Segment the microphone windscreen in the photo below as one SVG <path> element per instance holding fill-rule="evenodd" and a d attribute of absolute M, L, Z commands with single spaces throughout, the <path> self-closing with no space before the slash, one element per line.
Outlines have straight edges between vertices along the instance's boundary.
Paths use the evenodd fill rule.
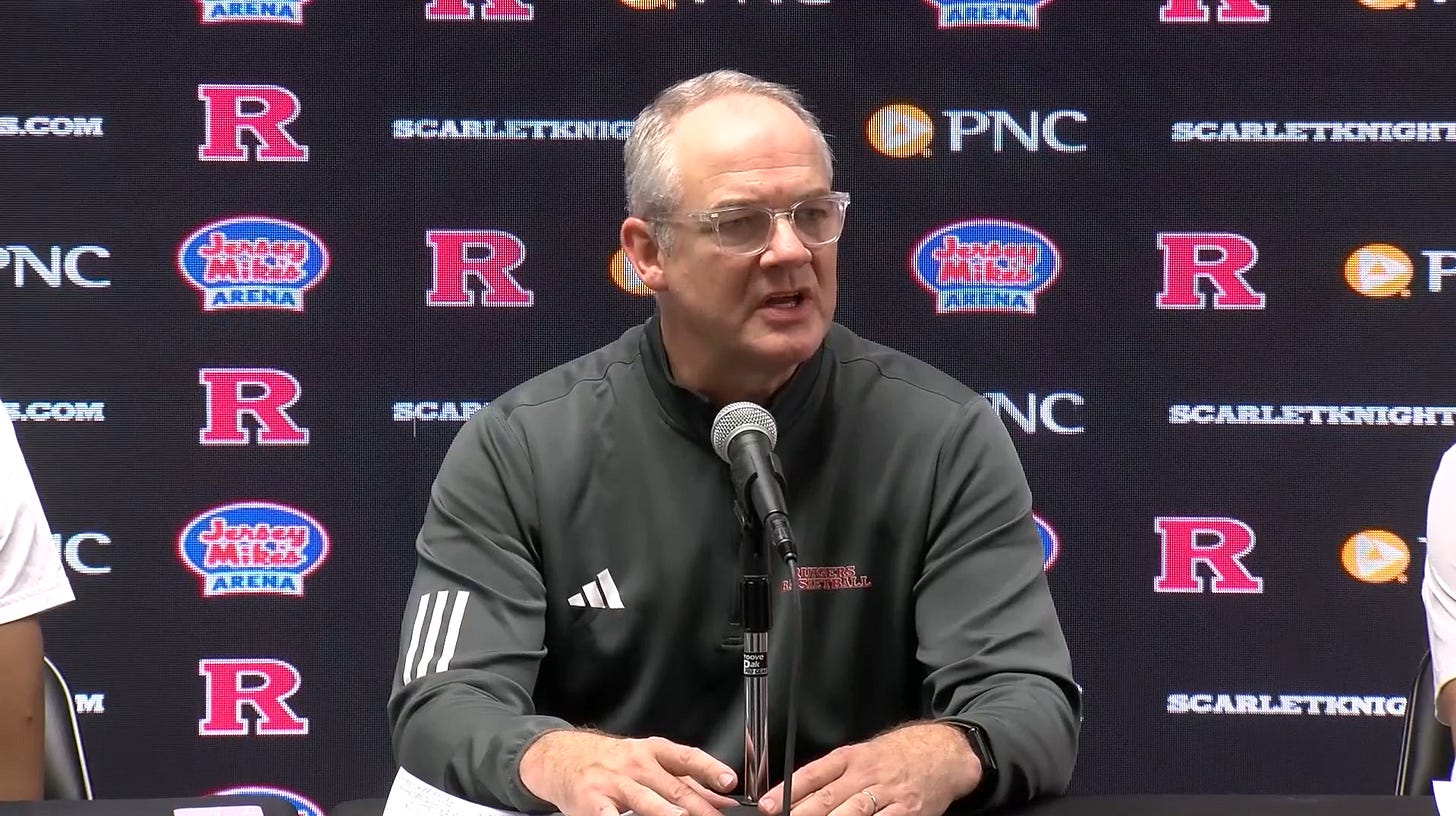
<path fill-rule="evenodd" d="M 762 433 L 768 438 L 770 450 L 777 444 L 777 429 L 775 420 L 768 410 L 753 402 L 741 401 L 725 405 L 716 415 L 711 428 L 712 445 L 715 451 L 725 462 L 729 462 L 729 444 L 734 437 L 745 431 L 756 430 Z"/>

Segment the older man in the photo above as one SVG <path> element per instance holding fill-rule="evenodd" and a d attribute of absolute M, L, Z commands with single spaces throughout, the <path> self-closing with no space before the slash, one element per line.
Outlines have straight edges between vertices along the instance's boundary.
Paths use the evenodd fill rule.
<path fill-rule="evenodd" d="M 0 406 L 0 801 L 40 799 L 43 787 L 42 760 L 44 713 L 42 690 L 43 655 L 41 631 L 36 615 L 74 599 L 19 445 L 8 413 Z"/>
<path fill-rule="evenodd" d="M 390 707 L 397 760 L 411 772 L 458 795 L 522 810 L 558 809 L 571 816 L 611 816 L 629 808 L 644 816 L 707 816 L 730 804 L 744 743 L 740 629 L 731 622 L 738 579 L 729 472 L 710 447 L 709 428 L 717 407 L 740 399 L 761 402 L 774 414 L 800 555 L 804 605 L 803 700 L 792 816 L 937 816 L 958 798 L 999 805 L 1065 789 L 1077 747 L 1079 697 L 1045 579 L 1027 484 L 1006 430 L 982 396 L 922 362 L 862 339 L 834 323 L 837 249 L 850 197 L 833 189 L 830 151 L 815 119 L 789 88 L 722 70 L 669 87 L 638 118 L 626 148 L 627 217 L 620 241 L 657 302 L 657 315 L 618 340 L 513 389 L 474 418 L 455 439 L 435 483 L 416 546 L 418 559 Z M 787 675 L 771 675 L 772 746 L 781 745 Z M 756 803 L 765 815 L 785 812 L 778 786 Z M 855 580 L 815 583 L 813 568 Z M 782 652 L 784 627 L 776 627 L 770 652 Z"/>

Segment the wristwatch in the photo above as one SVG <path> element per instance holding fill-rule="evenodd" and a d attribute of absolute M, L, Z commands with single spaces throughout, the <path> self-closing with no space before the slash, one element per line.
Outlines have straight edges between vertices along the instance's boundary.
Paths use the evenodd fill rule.
<path fill-rule="evenodd" d="M 945 721 L 949 724 L 957 726 L 965 736 L 972 751 L 980 761 L 982 772 L 981 782 L 977 786 L 978 791 L 986 791 L 995 787 L 998 771 L 986 732 L 979 724 L 956 721 Z"/>

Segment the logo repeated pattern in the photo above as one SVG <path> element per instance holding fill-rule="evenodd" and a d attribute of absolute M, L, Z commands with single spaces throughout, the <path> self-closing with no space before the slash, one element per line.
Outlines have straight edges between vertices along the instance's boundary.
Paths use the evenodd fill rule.
<path fill-rule="evenodd" d="M 366 595 L 370 628 L 401 613 L 374 597 L 375 563 L 397 563 L 420 511 L 364 524 L 362 512 L 427 483 L 451 437 L 515 383 L 602 342 L 674 292 L 649 289 L 613 236 L 620 221 L 620 154 L 646 90 L 572 49 L 546 56 L 544 43 L 610 32 L 609 52 L 640 68 L 633 39 L 774 32 L 826 42 L 828 66 L 852 62 L 854 47 L 904 66 L 842 83 L 796 63 L 783 70 L 821 116 L 847 187 L 874 200 L 847 228 L 840 252 L 841 316 L 872 338 L 896 339 L 981 392 L 1027 465 L 1043 573 L 1067 622 L 1097 618 L 1074 587 L 1113 584 L 1142 607 L 1139 645 L 1187 644 L 1178 620 L 1338 594 L 1380 606 L 1393 634 L 1420 646 L 1411 614 L 1425 555 L 1414 502 L 1431 451 L 1456 439 L 1456 395 L 1428 348 L 1442 348 L 1456 284 L 1456 251 L 1429 190 L 1392 181 L 1449 170 L 1456 118 L 1394 81 L 1379 106 L 1339 102 L 1316 87 L 1298 104 L 1272 91 L 1282 78 L 1258 65 L 1263 42 L 1308 41 L 1300 5 L 1259 0 L 1150 0 L 1116 14 L 1067 0 L 921 0 L 874 24 L 861 45 L 832 44 L 862 7 L 851 0 L 607 0 L 589 4 L 496 0 L 406 0 L 388 40 L 421 49 L 370 97 L 359 78 L 315 77 L 292 64 L 327 35 L 379 26 L 345 5 L 307 0 L 192 0 L 164 13 L 211 58 L 182 89 L 160 82 L 175 121 L 147 122 L 132 94 L 105 100 L 68 79 L 46 105 L 27 95 L 0 112 L 0 149 L 25 157 L 0 233 L 0 307 L 18 328 L 6 343 L 5 403 L 52 497 L 68 445 L 116 439 L 138 463 L 139 478 L 110 481 L 105 492 L 154 501 L 161 540 L 112 509 L 89 514 L 59 499 L 53 541 L 97 633 L 107 625 L 106 593 L 178 581 L 206 636 L 184 646 L 190 710 L 178 730 L 222 747 L 340 739 L 327 694 L 352 692 L 328 646 L 342 594 Z M 1282 716 L 1284 724 L 1403 716 L 1405 672 L 1363 667 L 1347 680 L 1322 663 L 1306 688 L 1253 676 L 1210 682 L 1211 662 L 1190 654 L 1123 708 L 1195 725 L 1211 717 Z M 404 682 L 464 669 L 456 649 L 485 606 L 463 590 L 410 598 L 403 612 Z M 1053 52 L 1076 68 L 1094 21 L 1202 61 L 1197 69 L 1120 61 L 1101 76 L 981 81 Z M 776 580 L 842 603 L 868 602 L 891 581 L 877 569 L 807 552 L 805 566 Z M 622 620 L 634 615 L 630 564 L 578 576 L 552 600 L 584 619 Z M 1444 0 L 1330 0 L 1330 20 L 1354 19 L 1369 32 L 1455 24 Z M 97 716 L 142 705 L 113 678 L 96 676 L 73 695 L 76 713 Z M 324 812 L 306 796 L 249 775 L 224 791 L 281 796 L 303 816 Z M 1203 91 L 1234 53 L 1245 76 L 1225 97 Z M 1067 626 L 1077 660 L 1107 661 L 1086 626 Z M 1249 636 L 1252 655 L 1300 627 L 1293 615 Z M 130 186 L 119 217 L 94 202 L 121 180 Z M 1084 790 L 1117 778 L 1092 758 Z M 1278 473 L 1284 453 L 1319 467 Z M 383 78 L 383 49 L 357 58 Z M 1400 460 L 1358 446 L 1401 443 Z M 699 55 L 704 68 L 726 61 L 716 44 Z M 145 87 L 148 69 L 125 68 L 128 86 Z M 226 617 L 237 627 L 229 638 L 208 627 Z M 1375 359 L 1393 384 L 1362 373 Z"/>

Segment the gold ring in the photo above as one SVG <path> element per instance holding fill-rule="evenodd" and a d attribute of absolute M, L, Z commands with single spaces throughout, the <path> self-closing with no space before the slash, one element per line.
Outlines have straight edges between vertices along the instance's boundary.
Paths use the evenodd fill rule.
<path fill-rule="evenodd" d="M 863 789 L 860 793 L 870 798 L 873 808 L 872 813 L 878 812 L 880 808 L 877 797 L 867 789 Z"/>

